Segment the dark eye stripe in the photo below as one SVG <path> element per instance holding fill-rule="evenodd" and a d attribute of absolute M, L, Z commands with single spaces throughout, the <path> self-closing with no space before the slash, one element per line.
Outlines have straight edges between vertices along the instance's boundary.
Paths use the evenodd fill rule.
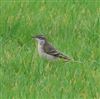
<path fill-rule="evenodd" d="M 44 37 L 39 37 L 39 39 L 44 39 Z"/>
<path fill-rule="evenodd" d="M 39 37 L 39 39 L 44 39 L 41 37 Z"/>

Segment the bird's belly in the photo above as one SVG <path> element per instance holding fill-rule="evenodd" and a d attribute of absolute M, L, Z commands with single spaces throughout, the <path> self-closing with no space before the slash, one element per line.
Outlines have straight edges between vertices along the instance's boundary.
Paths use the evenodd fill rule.
<path fill-rule="evenodd" d="M 51 60 L 55 60 L 57 58 L 53 56 L 45 53 L 43 49 L 43 47 L 42 49 L 39 45 L 38 47 L 38 51 L 40 56 L 45 59 Z"/>

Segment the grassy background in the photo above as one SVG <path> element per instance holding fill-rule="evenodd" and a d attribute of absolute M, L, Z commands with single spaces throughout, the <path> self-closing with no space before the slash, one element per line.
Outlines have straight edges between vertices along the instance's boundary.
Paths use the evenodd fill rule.
<path fill-rule="evenodd" d="M 91 1 L 83 0 L 75 2 L 74 0 L 70 0 L 63 2 L 59 1 L 51 2 L 50 1 L 46 2 L 45 0 L 40 2 L 35 0 L 34 2 L 29 1 L 25 2 L 21 1 L 16 2 L 12 0 L 8 2 L 5 0 L 1 0 L 0 3 L 0 99 L 100 99 L 100 4 L 99 0 Z M 32 36 L 37 34 L 44 34 L 52 44 L 56 46 L 60 50 L 77 60 L 81 61 L 83 64 L 71 62 L 69 63 L 64 63 L 63 61 L 51 62 L 46 61 L 41 59 L 38 55 L 36 47 L 36 41 L 32 40 Z"/>

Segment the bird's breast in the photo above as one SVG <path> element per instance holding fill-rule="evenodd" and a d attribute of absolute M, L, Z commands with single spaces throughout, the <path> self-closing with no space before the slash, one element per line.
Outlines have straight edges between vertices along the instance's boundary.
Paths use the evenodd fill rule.
<path fill-rule="evenodd" d="M 38 51 L 40 56 L 44 51 L 43 46 L 42 47 L 39 43 L 38 46 Z"/>
<path fill-rule="evenodd" d="M 38 45 L 38 51 L 40 56 L 44 58 L 49 60 L 53 60 L 57 58 L 53 56 L 46 53 L 44 50 L 43 45 L 42 47 L 39 43 Z"/>

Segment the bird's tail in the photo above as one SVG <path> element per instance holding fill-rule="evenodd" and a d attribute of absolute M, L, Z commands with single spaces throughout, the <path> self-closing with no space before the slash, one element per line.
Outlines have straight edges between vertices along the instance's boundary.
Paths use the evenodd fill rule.
<path fill-rule="evenodd" d="M 58 55 L 59 58 L 64 59 L 65 62 L 70 62 L 68 61 L 76 63 L 84 64 L 85 63 L 78 60 L 74 60 L 74 59 L 67 56 L 61 53 Z"/>
<path fill-rule="evenodd" d="M 64 61 L 68 62 L 69 61 L 72 59 L 67 56 L 61 53 L 59 55 L 59 58 L 64 59 Z"/>

